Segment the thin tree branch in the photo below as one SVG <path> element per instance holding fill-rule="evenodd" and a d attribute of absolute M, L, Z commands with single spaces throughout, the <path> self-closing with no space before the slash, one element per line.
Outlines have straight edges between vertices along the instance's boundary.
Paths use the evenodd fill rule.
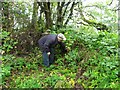
<path fill-rule="evenodd" d="M 64 25 L 65 27 L 71 18 L 73 13 L 74 6 L 80 2 L 75 3 L 74 1 L 70 9 L 70 13 Z"/>
<path fill-rule="evenodd" d="M 110 6 L 113 2 L 113 0 L 108 4 Z"/>
<path fill-rule="evenodd" d="M 77 24 L 82 24 L 86 26 L 89 26 L 89 24 L 86 24 L 82 22 L 78 22 Z"/>
<path fill-rule="evenodd" d="M 82 7 L 82 2 L 80 3 L 81 7 L 78 5 L 79 10 L 81 17 L 82 20 L 90 25 L 95 27 L 96 28 L 100 30 L 108 30 L 108 28 L 105 24 L 99 23 L 92 21 L 86 19 L 83 14 Z"/>
<path fill-rule="evenodd" d="M 89 16 L 91 16 L 94 20 L 95 18 L 92 14 L 85 12 L 83 13 L 85 13 Z"/>
<path fill-rule="evenodd" d="M 64 17 L 68 7 L 71 2 L 68 2 L 66 5 L 63 15 L 63 17 Z"/>

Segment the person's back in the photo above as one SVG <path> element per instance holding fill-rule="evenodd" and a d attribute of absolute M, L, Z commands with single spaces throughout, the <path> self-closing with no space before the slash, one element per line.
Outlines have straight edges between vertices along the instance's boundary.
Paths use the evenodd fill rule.
<path fill-rule="evenodd" d="M 53 34 L 48 35 L 44 36 L 38 40 L 38 43 L 42 50 L 43 50 L 48 52 L 49 51 L 48 48 L 53 47 L 58 43 L 57 39 L 57 35 Z M 46 49 L 47 50 L 45 50 L 45 49 Z"/>
<path fill-rule="evenodd" d="M 57 35 L 52 34 L 44 36 L 38 40 L 39 45 L 43 45 L 46 41 L 47 40 L 51 41 L 55 41 Z"/>

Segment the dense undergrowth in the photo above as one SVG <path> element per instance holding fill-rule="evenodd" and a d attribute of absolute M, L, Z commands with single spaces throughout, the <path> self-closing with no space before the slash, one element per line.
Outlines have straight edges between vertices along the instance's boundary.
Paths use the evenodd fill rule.
<path fill-rule="evenodd" d="M 41 53 L 38 47 L 35 47 L 34 51 L 32 52 L 28 55 L 23 57 L 24 56 L 17 56 L 14 54 L 9 54 L 9 51 L 15 46 L 16 42 L 9 37 L 9 33 L 5 32 L 2 32 L 3 46 L 1 47 L 2 56 L 1 58 L 2 62 L 1 67 L 2 65 L 2 73 L 0 76 L 0 80 L 2 77 L 2 81 L 1 83 L 3 87 L 7 87 L 14 88 L 12 87 L 19 88 L 75 88 L 73 87 L 80 88 L 119 88 L 118 67 L 119 67 L 118 62 L 118 49 L 117 51 L 118 45 L 118 37 L 117 33 L 101 32 L 103 31 L 97 32 L 94 31 L 94 28 L 90 27 L 89 28 L 89 29 L 85 27 L 75 29 L 71 28 L 67 28 L 59 30 L 59 32 L 64 32 L 65 35 L 67 39 L 66 43 L 65 41 L 67 47 L 69 51 L 64 55 L 63 55 L 61 51 L 57 49 L 56 52 L 56 59 L 55 63 L 48 68 L 44 67 L 42 63 L 42 58 Z M 50 33 L 54 33 L 56 32 L 52 32 Z"/>

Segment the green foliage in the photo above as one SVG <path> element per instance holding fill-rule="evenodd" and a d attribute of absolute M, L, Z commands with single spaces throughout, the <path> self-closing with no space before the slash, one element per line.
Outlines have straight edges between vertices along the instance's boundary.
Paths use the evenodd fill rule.
<path fill-rule="evenodd" d="M 5 76 L 9 76 L 10 74 L 11 69 L 12 69 L 11 65 L 15 63 L 13 61 L 15 57 L 12 55 L 7 55 L 2 57 L 2 62 L 3 62 L 1 66 L 2 67 L 2 71 L 3 79 Z"/>
<path fill-rule="evenodd" d="M 3 56 L 2 55 L 1 60 L 4 62 L 1 64 L 2 70 L 3 79 L 5 76 L 9 76 L 10 74 L 11 68 L 12 70 L 11 66 L 13 63 L 13 61 L 15 57 L 14 56 L 9 54 L 10 50 L 14 48 L 13 47 L 17 44 L 15 43 L 18 43 L 11 38 L 10 37 L 10 32 L 3 31 L 2 34 L 2 46 L 0 46 L 0 51 Z"/>
<path fill-rule="evenodd" d="M 2 33 L 1 31 L 2 43 L 3 43 L 1 47 L 0 45 L 0 50 L 2 51 L 0 51 L 3 55 L 3 53 L 7 53 L 10 52 L 11 48 L 12 50 L 13 48 L 17 43 L 17 42 L 13 40 L 10 36 L 10 32 L 3 31 Z"/>
<path fill-rule="evenodd" d="M 56 59 L 55 63 L 48 68 L 43 66 L 41 53 L 38 48 L 35 48 L 34 51 L 27 56 L 23 57 L 16 57 L 12 55 L 7 55 L 3 56 L 2 61 L 3 59 L 3 64 L 2 64 L 4 80 L 3 85 L 4 86 L 6 87 L 7 82 L 6 84 L 5 80 L 8 80 L 9 83 L 9 87 L 24 88 L 49 88 L 47 87 L 54 88 L 71 88 L 75 87 L 76 84 L 81 85 L 85 88 L 118 88 L 118 80 L 119 82 L 118 75 L 118 66 L 119 68 L 118 61 L 118 57 L 117 53 L 118 53 L 117 49 L 118 47 L 117 43 L 118 36 L 116 33 L 102 32 L 95 32 L 93 28 L 91 27 L 81 27 L 80 29 L 68 28 L 61 29 L 58 33 L 63 31 L 66 33 L 64 33 L 67 39 L 65 42 L 67 46 L 68 52 L 64 55 L 62 57 L 60 49 L 58 51 L 59 46 L 55 49 L 57 49 L 56 54 Z M 11 77 L 13 81 L 9 82 L 9 81 L 9 77 Z M 81 71 L 79 71 L 79 68 L 81 68 Z M 17 70 L 17 74 L 15 74 L 16 72 Z M 12 74 L 12 78 L 10 75 Z"/>
<path fill-rule="evenodd" d="M 16 79 L 12 81 L 14 82 L 10 82 L 12 86 L 12 87 L 21 88 L 41 88 L 42 86 L 42 80 L 41 82 L 43 75 L 44 77 L 44 73 L 38 73 L 33 71 L 30 72 L 33 72 L 29 75 L 31 76 L 27 75 L 23 74 L 25 73 L 20 73 L 20 76 L 16 77 L 13 77 Z M 35 74 L 37 73 L 37 75 Z M 22 77 L 22 81 L 21 79 Z"/>
<path fill-rule="evenodd" d="M 27 27 L 30 23 L 30 16 L 31 14 L 30 13 L 32 12 L 31 3 L 23 2 L 14 2 L 14 8 L 13 6 L 14 10 L 11 12 L 14 13 L 15 20 L 16 22 L 15 27 L 15 31 L 19 31 L 20 30 L 24 31 L 26 29 L 24 28 L 28 28 Z"/>
<path fill-rule="evenodd" d="M 117 20 L 118 16 L 117 12 L 116 12 L 114 7 L 119 3 L 117 3 L 116 2 L 118 1 L 116 0 L 115 0 L 111 3 L 115 3 L 116 3 L 116 4 L 113 4 L 112 4 L 110 7 L 108 3 L 110 3 L 110 1 L 108 0 L 105 1 L 107 2 L 98 2 L 100 3 L 96 2 L 92 4 L 90 3 L 87 4 L 93 7 L 89 7 L 83 8 L 83 11 L 87 12 L 86 16 L 89 17 L 90 20 L 94 20 L 96 22 L 100 22 L 106 24 L 109 29 L 109 31 L 113 32 L 117 32 L 118 29 L 117 24 L 118 18 Z"/>
<path fill-rule="evenodd" d="M 66 31 L 65 35 L 66 35 L 68 41 L 66 41 L 67 45 L 70 49 L 70 52 L 66 55 L 65 56 L 65 60 L 64 60 L 60 58 L 56 61 L 58 62 L 59 60 L 59 63 L 62 62 L 62 65 L 66 65 L 69 67 L 74 67 L 76 70 L 78 65 L 82 66 L 82 68 L 86 68 L 86 70 L 83 75 L 87 77 L 88 78 L 85 82 L 85 80 L 82 80 L 82 85 L 87 88 L 95 88 L 93 87 L 100 88 L 118 88 L 118 54 L 118 49 L 117 51 L 118 45 L 118 35 L 115 33 L 103 32 L 101 31 L 97 33 L 93 30 L 95 32 L 91 33 L 88 28 L 85 27 L 83 28 L 86 30 L 82 31 L 73 31 L 68 28 L 64 29 L 64 31 Z M 80 51 L 84 48 L 88 48 L 89 51 L 88 52 L 84 51 Z M 88 55 L 84 55 L 85 52 Z M 91 54 L 87 53 L 90 52 L 91 52 Z M 93 52 L 93 56 L 92 54 Z M 59 65 L 61 65 L 60 63 Z M 87 30 L 88 29 L 88 32 Z M 67 36 L 66 34 L 67 33 Z M 89 60 L 86 60 L 87 59 Z"/>
<path fill-rule="evenodd" d="M 117 46 L 118 40 L 117 42 L 118 38 L 118 35 L 114 33 L 102 32 L 97 33 L 100 34 L 95 36 L 90 36 L 90 34 L 88 35 L 83 33 L 81 37 L 80 35 L 80 40 L 81 38 L 83 43 L 84 42 L 88 48 L 96 50 L 98 50 L 100 53 L 105 55 L 106 54 L 111 54 L 115 53 L 113 54 L 117 53 L 118 44 Z"/>
<path fill-rule="evenodd" d="M 44 82 L 48 84 L 47 87 L 53 87 L 59 79 L 60 81 L 61 79 L 61 77 L 55 74 L 51 75 L 49 77 L 45 78 Z"/>
<path fill-rule="evenodd" d="M 89 77 L 88 84 L 90 89 L 91 88 L 95 87 L 100 88 L 115 88 L 115 86 L 111 87 L 112 85 L 112 83 L 118 87 L 118 75 L 117 77 L 118 73 L 118 59 L 117 61 L 118 57 L 117 56 L 113 56 L 113 55 L 110 57 L 106 57 L 99 54 L 98 55 L 97 54 L 95 58 L 95 56 L 88 60 L 88 62 L 84 63 L 90 66 L 88 67 L 87 68 L 87 72 L 84 73 L 85 76 Z"/>
<path fill-rule="evenodd" d="M 117 24 L 116 24 L 118 16 L 113 5 L 106 5 L 111 2 L 108 0 L 104 3 L 97 3 L 99 2 L 93 4 L 89 3 L 83 6 L 81 5 L 82 9 L 82 13 L 84 14 L 86 19 L 88 19 L 88 22 L 96 22 L 101 25 L 103 24 L 107 25 L 110 32 L 102 31 L 97 31 L 96 28 L 90 26 L 80 18 L 82 18 L 77 9 L 79 5 L 75 5 L 75 9 L 72 11 L 75 11 L 72 16 L 68 25 L 69 27 L 58 29 L 55 28 L 57 22 L 64 24 L 69 16 L 70 8 L 72 4 L 65 2 L 65 6 L 60 9 L 57 8 L 57 5 L 62 5 L 63 3 L 57 4 L 59 3 L 50 3 L 46 5 L 50 6 L 50 12 L 45 12 L 43 3 L 36 2 L 39 3 L 39 8 L 36 8 L 36 11 L 34 11 L 33 2 L 28 3 L 24 2 L 19 2 L 9 3 L 3 2 L 2 13 L 2 28 L 11 32 L 2 31 L 1 34 L 2 45 L 0 47 L 0 54 L 3 56 L 0 56 L 0 62 L 1 66 L 0 71 L 0 83 L 3 87 L 10 88 L 71 88 L 78 87 L 75 85 L 81 86 L 85 88 L 119 88 L 119 80 L 118 75 L 119 70 L 118 57 L 118 39 L 117 28 Z M 39 36 L 41 36 L 43 31 L 46 31 L 46 24 L 50 18 L 54 25 L 51 29 L 51 33 L 55 34 L 59 33 L 63 33 L 67 39 L 65 42 L 68 52 L 65 54 L 62 53 L 60 49 L 58 51 L 59 45 L 54 49 L 56 49 L 55 58 L 55 63 L 49 67 L 44 67 L 42 59 L 42 54 L 38 47 L 30 48 L 37 44 L 37 40 Z M 36 24 L 37 30 L 34 30 L 35 27 L 32 26 L 32 19 L 37 19 L 38 27 Z M 13 49 L 16 48 L 17 41 L 14 40 L 18 40 L 18 44 L 16 51 L 12 52 Z M 24 55 L 24 51 L 30 50 L 32 51 Z M 59 9 L 63 13 L 59 17 Z M 18 54 L 19 50 L 18 49 L 18 45 L 22 55 Z M 47 13 L 51 13 L 51 17 L 48 17 Z M 35 18 L 30 18 L 35 16 L 33 14 L 39 15 Z M 85 24 L 81 25 L 81 20 Z M 117 0 L 113 1 L 113 3 Z M 90 6 L 86 6 L 89 4 Z M 69 4 L 69 6 L 66 5 Z"/>

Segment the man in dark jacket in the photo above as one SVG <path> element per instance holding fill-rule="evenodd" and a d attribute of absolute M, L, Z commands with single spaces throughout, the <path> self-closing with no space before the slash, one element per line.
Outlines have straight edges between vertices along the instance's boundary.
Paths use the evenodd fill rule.
<path fill-rule="evenodd" d="M 40 39 L 38 41 L 39 46 L 41 51 L 42 51 L 43 59 L 43 61 L 44 65 L 48 67 L 49 66 L 54 62 L 54 47 L 58 44 L 60 44 L 61 47 L 63 52 L 66 52 L 67 51 L 65 47 L 65 44 L 61 41 L 66 40 L 65 36 L 61 33 L 56 35 L 55 34 L 51 34 L 44 36 Z"/>

